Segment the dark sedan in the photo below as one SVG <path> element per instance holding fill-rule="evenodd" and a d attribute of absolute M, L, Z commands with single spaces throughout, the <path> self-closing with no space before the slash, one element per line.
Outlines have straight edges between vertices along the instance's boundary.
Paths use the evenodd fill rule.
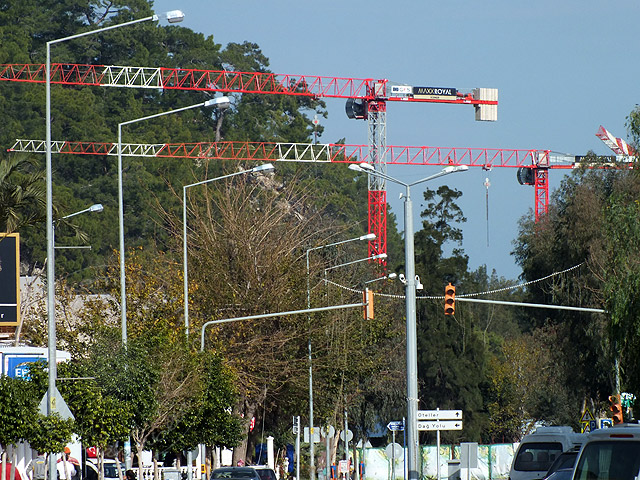
<path fill-rule="evenodd" d="M 222 467 L 214 470 L 211 475 L 211 480 L 261 480 L 259 475 L 253 468 L 249 467 Z"/>

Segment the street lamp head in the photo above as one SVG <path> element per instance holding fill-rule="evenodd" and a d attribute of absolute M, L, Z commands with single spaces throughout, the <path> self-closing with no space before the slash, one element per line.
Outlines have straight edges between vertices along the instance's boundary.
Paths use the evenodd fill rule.
<path fill-rule="evenodd" d="M 208 100 L 204 102 L 203 106 L 208 107 L 213 106 L 217 106 L 219 110 L 220 109 L 225 109 L 229 107 L 230 105 L 230 101 L 229 97 L 225 96 L 221 96 L 223 97 L 218 97 Z"/>
<path fill-rule="evenodd" d="M 359 237 L 359 240 L 375 240 L 376 238 L 376 234 L 374 233 L 369 233 L 365 235 Z"/>
<path fill-rule="evenodd" d="M 380 253 L 382 254 L 377 254 L 372 256 L 371 259 L 385 259 L 387 258 L 387 254 L 385 253 Z"/>
<path fill-rule="evenodd" d="M 169 11 L 164 14 L 166 19 L 170 24 L 182 22 L 183 21 L 185 16 L 183 12 L 180 10 L 171 10 L 173 11 Z"/>
<path fill-rule="evenodd" d="M 89 212 L 102 212 L 103 210 L 103 205 L 101 204 L 95 204 L 88 208 Z"/>
<path fill-rule="evenodd" d="M 470 168 L 466 165 L 458 165 L 454 166 L 449 166 L 445 167 L 442 171 L 445 173 L 453 173 L 461 171 L 466 171 Z"/>
<path fill-rule="evenodd" d="M 357 164 L 351 164 L 347 167 L 350 169 L 359 172 L 369 172 L 374 171 L 374 167 L 368 163 L 364 162 Z"/>
<path fill-rule="evenodd" d="M 260 172 L 270 172 L 275 170 L 275 167 L 270 163 L 265 163 L 267 164 L 262 164 L 251 169 L 251 172 L 255 173 Z"/>
<path fill-rule="evenodd" d="M 397 276 L 398 275 L 394 272 L 393 272 L 387 275 L 388 280 L 389 279 L 395 279 Z"/>

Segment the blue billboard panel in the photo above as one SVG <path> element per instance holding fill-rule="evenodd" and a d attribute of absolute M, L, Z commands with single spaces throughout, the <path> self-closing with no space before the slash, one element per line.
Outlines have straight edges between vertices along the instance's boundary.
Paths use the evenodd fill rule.
<path fill-rule="evenodd" d="M 29 379 L 29 372 L 28 372 L 30 364 L 38 361 L 42 361 L 46 362 L 46 356 L 35 356 L 32 354 L 23 355 L 15 354 L 3 354 L 4 366 L 4 373 L 11 378 L 16 378 Z"/>

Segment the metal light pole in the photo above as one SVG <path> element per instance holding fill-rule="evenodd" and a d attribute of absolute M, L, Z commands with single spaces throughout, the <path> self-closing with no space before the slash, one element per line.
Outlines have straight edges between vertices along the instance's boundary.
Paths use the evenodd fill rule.
<path fill-rule="evenodd" d="M 420 476 L 418 470 L 418 442 L 417 421 L 418 399 L 417 364 L 416 294 L 415 271 L 414 235 L 412 205 L 410 193 L 410 187 L 455 172 L 467 170 L 468 166 L 449 166 L 438 173 L 409 184 L 377 171 L 369 163 L 351 164 L 350 169 L 367 173 L 390 181 L 405 187 L 404 204 L 405 267 L 406 283 L 405 291 L 406 303 L 406 325 L 407 413 L 407 423 L 406 428 L 408 457 L 407 462 L 408 480 L 418 480 Z"/>
<path fill-rule="evenodd" d="M 52 190 L 51 112 L 51 46 L 58 43 L 142 22 L 158 20 L 158 15 L 148 17 L 65 37 L 47 42 L 46 47 L 45 84 L 46 92 L 45 96 L 46 136 L 45 146 L 46 152 L 46 207 L 47 239 L 47 257 L 49 261 L 47 267 L 47 301 L 48 333 L 48 389 L 47 416 L 52 415 L 56 410 L 54 395 L 57 372 L 56 359 L 55 291 L 54 284 L 55 279 L 54 256 L 54 236 Z M 180 22 L 185 16 L 178 10 L 167 12 L 166 17 L 170 23 Z M 49 474 L 52 479 L 56 473 L 56 466 L 52 455 L 49 462 Z"/>
<path fill-rule="evenodd" d="M 270 163 L 266 163 L 255 167 L 251 169 L 241 171 L 210 179 L 183 186 L 183 269 L 184 291 L 183 299 L 184 305 L 184 314 L 185 334 L 188 339 L 189 333 L 189 309 L 188 286 L 188 270 L 187 247 L 187 189 L 196 186 L 224 179 L 231 177 L 248 173 L 266 172 L 273 171 L 275 167 Z M 191 451 L 188 452 L 188 480 L 192 480 L 192 470 Z M 202 445 L 199 445 L 200 454 L 204 459 L 204 449 Z"/>
<path fill-rule="evenodd" d="M 309 334 L 308 347 L 309 373 L 309 426 L 310 448 L 310 480 L 315 480 L 315 447 L 313 439 L 314 422 L 313 407 L 313 380 L 312 355 L 311 334 Z M 310 309 L 310 275 L 309 252 L 335 246 L 355 241 L 373 240 L 377 237 L 373 232 L 362 236 L 346 240 L 336 242 L 316 247 L 306 250 L 307 289 L 307 309 Z M 309 325 L 310 327 L 310 316 L 308 316 Z"/>
<path fill-rule="evenodd" d="M 187 185 L 183 186 L 183 267 L 184 293 L 183 297 L 184 301 L 184 313 L 185 333 L 188 338 L 189 335 L 189 323 L 188 272 L 187 247 L 187 189 L 196 186 L 205 184 L 239 175 L 250 173 L 265 172 L 269 172 L 274 170 L 274 166 L 270 163 L 266 163 L 255 167 L 251 169 L 241 171 Z"/>
<path fill-rule="evenodd" d="M 122 126 L 177 113 L 187 110 L 202 107 L 216 106 L 219 108 L 224 108 L 228 107 L 230 103 L 229 98 L 223 96 L 193 105 L 164 112 L 124 122 L 118 123 L 118 146 L 117 150 L 118 160 L 118 192 L 119 214 L 119 239 L 120 261 L 121 318 L 121 328 L 122 344 L 127 345 L 126 301 L 125 261 L 124 226 L 124 210 L 123 187 L 122 146 Z"/>

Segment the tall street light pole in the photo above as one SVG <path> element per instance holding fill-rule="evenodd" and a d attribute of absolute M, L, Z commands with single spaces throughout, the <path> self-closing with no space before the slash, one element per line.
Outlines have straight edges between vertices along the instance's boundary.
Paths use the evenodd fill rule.
<path fill-rule="evenodd" d="M 310 458 L 310 480 L 315 480 L 315 456 L 314 431 L 313 389 L 312 349 L 311 338 L 311 331 L 309 331 L 308 350 L 309 372 L 309 420 Z M 307 289 L 307 309 L 310 309 L 310 272 L 309 253 L 313 251 L 335 246 L 355 241 L 374 240 L 377 236 L 373 233 L 354 238 L 336 242 L 316 247 L 306 250 Z M 308 317 L 309 329 L 311 324 L 309 315 Z"/>
<path fill-rule="evenodd" d="M 351 164 L 349 168 L 353 170 L 367 173 L 395 183 L 405 187 L 404 204 L 405 267 L 406 283 L 406 333 L 407 417 L 407 446 L 408 452 L 407 467 L 409 480 L 418 480 L 420 476 L 418 469 L 418 442 L 417 421 L 418 399 L 417 364 L 416 294 L 413 216 L 410 187 L 448 174 L 467 170 L 468 166 L 450 166 L 445 168 L 439 173 L 408 184 L 383 173 L 376 171 L 369 163 Z"/>
<path fill-rule="evenodd" d="M 185 334 L 188 340 L 189 334 L 189 306 L 188 273 L 187 244 L 187 189 L 196 186 L 205 184 L 239 175 L 250 173 L 265 172 L 269 172 L 274 170 L 274 166 L 270 163 L 266 163 L 255 167 L 251 169 L 241 171 L 198 182 L 183 186 L 183 270 L 184 292 L 183 296 L 184 308 L 184 314 Z M 188 466 L 188 480 L 192 480 L 192 466 L 191 451 L 189 451 L 187 460 Z M 198 448 L 203 459 L 205 454 L 203 446 L 199 445 Z M 202 350 L 204 350 L 204 343 L 202 343 Z"/>
<path fill-rule="evenodd" d="M 48 341 L 48 390 L 47 415 L 51 416 L 56 410 L 54 395 L 57 372 L 56 359 L 55 295 L 54 241 L 52 186 L 51 113 L 51 46 L 66 41 L 79 38 L 138 23 L 158 20 L 158 15 L 148 17 L 123 23 L 53 40 L 46 43 L 45 85 L 46 91 L 45 99 L 46 133 L 45 147 L 46 151 L 46 202 L 47 244 L 47 256 L 50 260 L 47 266 L 47 297 Z M 166 17 L 170 23 L 180 22 L 184 17 L 183 13 L 178 10 L 167 12 Z M 49 466 L 49 474 L 52 479 L 56 473 L 56 466 L 54 460 L 50 457 Z"/>
<path fill-rule="evenodd" d="M 184 314 L 185 334 L 188 339 L 189 333 L 189 301 L 188 278 L 187 242 L 187 189 L 196 186 L 205 184 L 239 175 L 250 173 L 266 172 L 270 172 L 274 170 L 274 166 L 270 163 L 266 163 L 247 170 L 240 171 L 225 175 L 190 184 L 183 187 L 183 267 L 184 293 L 183 297 L 184 301 Z"/>
<path fill-rule="evenodd" d="M 126 299 L 125 257 L 124 224 L 123 174 L 122 159 L 122 128 L 123 126 L 172 114 L 195 108 L 215 106 L 219 108 L 227 108 L 230 104 L 229 98 L 223 96 L 193 105 L 155 114 L 124 122 L 118 123 L 118 146 L 117 150 L 118 160 L 118 193 L 119 215 L 119 242 L 120 264 L 120 282 L 121 304 L 121 332 L 122 344 L 126 346 L 127 340 Z"/>

